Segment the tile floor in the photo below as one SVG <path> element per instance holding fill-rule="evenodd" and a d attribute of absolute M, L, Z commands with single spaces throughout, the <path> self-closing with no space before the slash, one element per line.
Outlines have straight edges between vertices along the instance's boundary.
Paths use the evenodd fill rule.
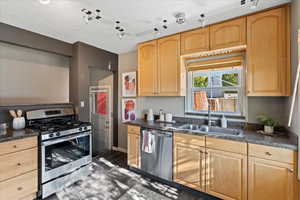
<path fill-rule="evenodd" d="M 95 167 L 96 171 L 93 171 L 92 176 L 84 180 L 74 184 L 55 195 L 50 196 L 45 200 L 120 200 L 217 200 L 217 199 L 199 192 L 181 187 L 174 188 L 144 176 L 140 176 L 134 173 L 120 173 L 128 170 L 127 161 L 127 154 L 119 152 L 111 151 L 110 152 L 106 152 L 94 158 Z M 117 167 L 113 167 L 108 164 L 102 163 L 100 157 L 104 159 Z"/>

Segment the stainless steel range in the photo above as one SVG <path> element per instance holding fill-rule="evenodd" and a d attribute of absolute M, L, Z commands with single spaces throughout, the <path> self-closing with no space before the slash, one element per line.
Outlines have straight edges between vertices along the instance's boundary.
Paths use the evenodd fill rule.
<path fill-rule="evenodd" d="M 27 127 L 39 131 L 40 135 L 39 139 L 40 143 L 39 164 L 39 184 L 41 198 L 44 198 L 62 189 L 65 185 L 77 181 L 80 177 L 89 175 L 89 168 L 92 161 L 92 143 L 91 124 L 89 123 L 75 120 L 74 110 L 71 108 L 60 108 L 56 109 L 47 109 L 30 111 L 26 112 Z"/>

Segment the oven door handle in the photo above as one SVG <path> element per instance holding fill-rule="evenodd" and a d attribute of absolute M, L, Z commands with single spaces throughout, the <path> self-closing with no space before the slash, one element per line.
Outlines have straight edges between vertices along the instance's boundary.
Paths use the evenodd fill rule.
<path fill-rule="evenodd" d="M 70 136 L 56 139 L 54 140 L 46 141 L 41 143 L 42 146 L 47 146 L 63 142 L 74 139 L 81 137 L 87 136 L 92 134 L 91 133 L 89 130 L 89 132 L 85 132 L 83 133 Z"/>

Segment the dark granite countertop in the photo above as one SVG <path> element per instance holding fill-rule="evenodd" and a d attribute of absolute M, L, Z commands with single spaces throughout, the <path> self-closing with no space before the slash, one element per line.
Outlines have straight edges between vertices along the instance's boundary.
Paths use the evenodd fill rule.
<path fill-rule="evenodd" d="M 248 130 L 243 130 L 244 135 L 240 136 L 233 136 L 229 135 L 221 134 L 206 133 L 197 131 L 185 130 L 178 129 L 178 127 L 182 125 L 182 123 L 168 124 L 164 123 L 152 122 L 148 122 L 144 120 L 134 120 L 136 121 L 127 122 L 124 124 L 137 125 L 145 128 L 149 128 L 162 130 L 167 131 L 174 131 L 182 133 L 197 135 L 201 135 L 210 137 L 226 139 L 240 141 L 245 142 L 270 146 L 284 148 L 293 150 L 297 151 L 298 149 L 298 136 L 294 134 L 290 133 L 287 133 L 281 136 L 269 136 L 258 133 L 256 131 Z"/>
<path fill-rule="evenodd" d="M 0 143 L 14 140 L 19 139 L 21 139 L 29 137 L 38 136 L 39 133 L 30 129 L 15 130 L 11 129 L 6 129 L 6 131 L 0 130 Z"/>

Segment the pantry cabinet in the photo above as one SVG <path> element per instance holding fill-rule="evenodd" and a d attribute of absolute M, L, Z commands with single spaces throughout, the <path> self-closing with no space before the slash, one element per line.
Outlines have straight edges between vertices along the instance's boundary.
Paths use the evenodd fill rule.
<path fill-rule="evenodd" d="M 247 89 L 248 96 L 290 96 L 290 62 L 289 27 L 289 6 L 285 6 L 279 8 L 251 15 L 247 17 Z"/>
<path fill-rule="evenodd" d="M 191 53 L 195 53 L 203 51 L 208 51 L 210 50 L 209 37 L 209 27 L 204 27 L 206 28 L 201 28 L 194 30 L 185 32 L 180 34 L 181 40 L 181 55 L 189 54 Z"/>
<path fill-rule="evenodd" d="M 128 126 L 127 129 L 127 141 L 128 165 L 136 168 L 140 168 L 140 127 L 136 126 Z"/>
<path fill-rule="evenodd" d="M 209 27 L 210 35 L 210 49 L 212 50 L 226 48 L 235 46 L 244 45 L 246 44 L 246 18 L 244 17 L 240 17 L 242 18 L 239 18 L 220 23 L 212 25 Z"/>
<path fill-rule="evenodd" d="M 139 96 L 180 96 L 184 95 L 183 88 L 184 80 L 181 76 L 185 76 L 185 71 L 181 69 L 180 60 L 180 34 L 171 36 L 149 42 L 143 43 L 139 45 L 138 55 L 139 63 L 138 71 L 139 89 Z"/>

